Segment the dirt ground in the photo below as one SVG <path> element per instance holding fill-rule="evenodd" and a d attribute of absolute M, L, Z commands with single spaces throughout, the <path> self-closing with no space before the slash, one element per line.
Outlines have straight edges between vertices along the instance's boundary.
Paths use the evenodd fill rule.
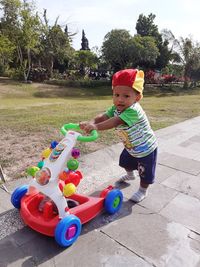
<path fill-rule="evenodd" d="M 29 136 L 27 133 L 22 131 L 19 133 L 12 132 L 8 130 L 1 130 L 1 134 L 0 149 L 1 153 L 0 156 L 0 160 L 3 171 L 5 175 L 5 180 L 11 180 L 26 176 L 26 171 L 28 167 L 33 166 L 37 166 L 37 163 L 42 159 L 41 154 L 43 150 L 50 146 L 46 141 L 46 133 L 44 132 L 31 133 Z M 84 149 L 89 153 L 95 151 L 104 147 L 105 145 L 93 142 L 89 143 L 83 145 L 88 146 Z M 63 138 L 57 130 L 50 130 L 48 134 L 49 134 L 49 138 L 50 142 L 54 140 L 59 141 Z M 82 148 L 81 151 L 82 154 Z"/>
<path fill-rule="evenodd" d="M 1 153 L 1 164 L 5 175 L 7 180 L 16 179 L 25 175 L 25 170 L 26 172 L 27 167 L 37 164 L 37 161 L 39 161 L 41 152 L 44 148 L 43 139 L 42 135 L 32 134 L 27 137 L 27 133 L 20 132 L 20 136 L 17 134 L 8 130 L 4 130 L 1 134 L 1 138 L 0 149 L 3 153 Z"/>
<path fill-rule="evenodd" d="M 37 163 L 42 159 L 41 155 L 42 151 L 50 146 L 51 141 L 55 140 L 59 142 L 63 137 L 60 133 L 60 130 L 49 127 L 48 132 L 48 138 L 47 135 L 47 131 L 38 130 L 37 132 L 31 133 L 26 133 L 28 132 L 23 130 L 14 132 L 9 129 L 4 129 L 0 128 L 0 166 L 1 166 L 6 180 L 11 180 L 26 176 L 26 171 L 28 167 L 33 166 L 37 166 Z M 92 142 L 92 143 L 83 144 L 81 148 L 80 144 L 77 145 L 81 150 L 81 154 L 90 153 L 99 149 L 100 149 L 106 146 L 101 143 Z M 6 84 L 7 80 L 3 81 L 1 77 L 0 90 L 0 98 L 7 94 L 8 90 L 8 86 Z M 52 90 L 55 86 L 50 85 L 38 84 L 33 84 L 34 87 L 45 90 Z M 16 85 L 12 85 L 12 83 L 9 83 L 9 93 L 20 94 L 20 90 L 16 92 Z M 1 183 L 1 176 L 0 181 Z"/>

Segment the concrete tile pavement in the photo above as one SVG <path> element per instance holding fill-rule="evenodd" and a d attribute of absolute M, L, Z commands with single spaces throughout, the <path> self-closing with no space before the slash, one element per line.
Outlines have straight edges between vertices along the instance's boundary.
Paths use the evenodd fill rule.
<path fill-rule="evenodd" d="M 39 234 L 24 226 L 17 211 L 10 205 L 10 196 L 4 191 L 0 189 L 0 266 L 86 266 L 90 267 L 107 266 L 139 266 L 144 267 L 148 266 L 165 267 L 200 267 L 200 172 L 200 116 L 193 119 L 156 131 L 159 143 L 159 151 L 156 183 L 150 188 L 148 198 L 138 204 L 130 203 L 129 198 L 139 185 L 139 179 L 121 186 L 124 197 L 123 208 L 116 214 L 111 216 L 103 213 L 90 222 L 83 226 L 82 232 L 76 243 L 66 249 L 60 248 L 53 239 Z M 80 161 L 80 168 L 85 176 L 79 187 L 79 192 L 87 194 L 96 192 L 109 184 L 113 184 L 122 172 L 118 165 L 118 157 L 122 147 L 121 143 L 82 157 Z M 26 179 L 8 183 L 7 187 L 11 190 L 18 184 L 26 183 Z"/>

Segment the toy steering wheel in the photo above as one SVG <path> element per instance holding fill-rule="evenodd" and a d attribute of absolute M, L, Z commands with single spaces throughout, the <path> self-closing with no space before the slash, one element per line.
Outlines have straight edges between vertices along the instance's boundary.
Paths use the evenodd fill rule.
<path fill-rule="evenodd" d="M 97 131 L 96 130 L 92 130 L 90 135 L 88 136 L 78 136 L 77 140 L 83 142 L 91 142 L 96 140 L 99 136 Z M 70 130 L 75 130 L 79 131 L 81 130 L 79 124 L 71 123 L 67 124 L 64 124 L 61 129 L 61 133 L 65 136 L 69 129 Z"/>

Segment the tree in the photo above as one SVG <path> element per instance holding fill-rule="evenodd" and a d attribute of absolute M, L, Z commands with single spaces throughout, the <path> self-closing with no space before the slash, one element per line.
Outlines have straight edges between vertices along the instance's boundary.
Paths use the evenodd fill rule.
<path fill-rule="evenodd" d="M 154 20 L 156 16 L 154 14 L 150 13 L 147 17 L 142 14 L 140 14 L 136 24 L 137 35 L 138 34 L 143 37 L 148 36 L 155 38 L 156 44 L 159 51 L 159 54 L 154 65 L 155 68 L 160 69 L 164 68 L 168 63 L 170 59 L 171 54 L 168 48 L 168 42 L 165 40 L 163 43 L 162 35 L 159 33 L 157 25 L 154 24 Z"/>
<path fill-rule="evenodd" d="M 37 47 L 39 40 L 39 24 L 40 26 L 39 18 L 37 14 L 34 9 L 34 5 L 33 2 L 28 3 L 26 0 L 23 1 L 23 3 L 19 0 L 1 0 L 0 3 L 2 7 L 1 8 L 3 11 L 3 16 L 1 19 L 1 31 L 4 36 L 7 37 L 14 47 L 17 54 L 17 61 L 19 62 L 19 66 L 22 71 L 24 76 L 24 80 L 27 81 L 31 67 L 31 55 Z"/>
<path fill-rule="evenodd" d="M 50 78 L 53 70 L 54 63 L 63 64 L 67 65 L 73 54 L 74 50 L 71 46 L 71 38 L 73 34 L 69 32 L 67 26 L 65 28 L 63 32 L 62 28 L 57 24 L 58 18 L 53 26 L 49 26 L 46 14 L 46 9 L 44 12 L 44 21 L 39 17 L 35 9 L 33 2 L 29 2 L 26 0 L 21 1 L 19 0 L 0 0 L 0 7 L 3 12 L 3 15 L 0 21 L 0 33 L 9 40 L 15 49 L 13 60 L 13 66 L 22 72 L 26 81 L 27 81 L 33 62 L 40 66 L 45 67 L 47 68 Z"/>
<path fill-rule="evenodd" d="M 8 63 L 12 61 L 13 55 L 13 53 L 15 48 L 8 38 L 0 33 L 0 65 L 3 69 L 4 68 L 8 65 Z"/>
<path fill-rule="evenodd" d="M 24 1 L 22 8 L 20 12 L 21 20 L 20 27 L 21 31 L 19 37 L 17 48 L 18 55 L 21 67 L 23 69 L 25 82 L 28 79 L 31 68 L 32 59 L 31 54 L 37 51 L 38 43 L 39 45 L 40 27 L 40 21 L 38 15 L 34 12 L 34 8 L 31 4 Z"/>
<path fill-rule="evenodd" d="M 158 27 L 154 24 L 154 20 L 156 16 L 154 14 L 150 13 L 147 17 L 142 14 L 140 14 L 136 24 L 136 28 L 137 34 L 138 34 L 143 37 L 146 36 L 152 36 L 158 39 L 160 38 L 158 31 Z"/>
<path fill-rule="evenodd" d="M 43 33 L 41 37 L 40 50 L 40 56 L 42 63 L 47 69 L 49 77 L 51 77 L 52 76 L 53 68 L 55 62 L 62 64 L 71 58 L 74 52 L 74 51 L 70 44 L 71 40 L 68 33 L 66 33 L 66 28 L 65 26 L 65 31 L 62 30 L 61 26 L 57 24 L 58 18 L 56 20 L 53 26 L 50 26 L 47 19 L 46 13 L 46 9 L 44 12 L 44 16 Z"/>
<path fill-rule="evenodd" d="M 200 68 L 200 44 L 198 43 L 195 44 L 190 38 L 180 38 L 179 47 L 180 54 L 181 60 L 184 66 L 184 88 L 187 88 L 188 86 L 188 78 L 190 78 L 192 80 L 196 75 L 196 77 L 200 76 L 196 73 Z"/>
<path fill-rule="evenodd" d="M 130 63 L 132 55 L 132 49 L 131 49 L 133 45 L 132 42 L 132 37 L 127 30 L 119 29 L 120 30 L 115 29 L 105 35 L 102 47 L 102 55 L 105 60 L 106 61 L 110 64 L 111 68 L 115 71 L 117 71 L 124 68 Z"/>
<path fill-rule="evenodd" d="M 94 69 L 98 68 L 97 67 L 98 59 L 97 55 L 92 52 L 88 50 L 79 50 L 81 51 L 76 51 L 74 57 L 74 66 L 75 68 L 80 70 L 80 74 L 84 76 L 84 75 L 88 74 L 91 68 Z"/>
<path fill-rule="evenodd" d="M 154 38 L 150 36 L 146 36 L 142 37 L 139 35 L 135 35 L 133 38 L 132 60 L 132 62 L 133 67 L 139 66 L 143 68 L 149 68 L 153 65 L 155 64 L 156 60 L 159 55 L 159 51 L 156 45 L 155 39 Z"/>
<path fill-rule="evenodd" d="M 0 30 L 2 34 L 6 35 L 9 39 L 11 41 L 15 39 L 15 37 L 19 30 L 19 22 L 18 17 L 19 19 L 19 14 L 21 6 L 21 4 L 20 0 L 0 0 L 0 9 L 2 12 L 2 16 L 0 22 Z"/>
<path fill-rule="evenodd" d="M 0 6 L 1 14 L 0 23 L 1 43 L 1 52 L 3 65 L 5 63 L 4 56 L 4 52 L 7 56 L 7 52 L 5 50 L 9 49 L 7 48 L 11 46 L 13 51 L 12 56 L 10 53 L 9 62 L 13 62 L 16 54 L 16 36 L 18 36 L 19 32 L 19 21 L 18 23 L 19 10 L 21 6 L 21 4 L 19 0 L 0 0 Z M 9 46 L 6 48 L 7 44 Z"/>
<path fill-rule="evenodd" d="M 143 37 L 139 35 L 131 36 L 128 31 L 124 30 L 113 30 L 105 36 L 104 41 L 102 48 L 103 58 L 110 64 L 114 71 L 117 71 L 121 69 L 131 67 L 135 67 L 139 66 L 144 68 L 149 66 L 155 63 L 156 59 L 159 55 L 159 52 L 154 38 L 149 36 Z"/>
<path fill-rule="evenodd" d="M 162 36 L 164 40 L 164 41 L 168 43 L 168 45 L 171 55 L 170 61 L 175 62 L 180 62 L 180 57 L 178 53 L 176 52 L 174 48 L 178 45 L 178 41 L 175 37 L 171 30 L 165 29 L 164 28 L 161 32 Z"/>
<path fill-rule="evenodd" d="M 183 86 L 184 88 L 188 88 L 189 84 L 189 80 L 190 80 L 194 81 L 191 83 L 194 83 L 199 79 L 200 75 L 199 73 L 200 69 L 200 43 L 196 42 L 196 43 L 190 38 L 189 37 L 185 38 L 182 37 L 178 39 L 176 39 L 172 32 L 166 29 L 165 29 L 163 34 L 164 38 L 166 38 L 171 45 L 172 55 L 176 55 L 173 58 L 173 62 L 176 62 L 183 67 L 184 84 Z"/>

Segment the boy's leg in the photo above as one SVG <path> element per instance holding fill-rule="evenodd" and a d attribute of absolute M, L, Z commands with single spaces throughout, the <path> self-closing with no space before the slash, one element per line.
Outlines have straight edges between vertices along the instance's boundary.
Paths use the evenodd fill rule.
<path fill-rule="evenodd" d="M 135 176 L 133 170 L 137 169 L 137 163 L 133 157 L 124 149 L 121 154 L 120 156 L 119 165 L 125 169 L 126 173 L 119 178 L 118 182 L 125 182 L 130 180 L 134 180 L 135 178 Z"/>
<path fill-rule="evenodd" d="M 156 149 L 149 155 L 143 158 L 138 159 L 138 170 L 140 178 L 140 186 L 137 192 L 135 192 L 131 198 L 131 200 L 137 203 L 141 201 L 147 196 L 148 192 L 147 190 L 148 190 L 149 185 L 154 183 L 155 173 L 156 164 L 157 156 L 157 149 Z"/>

